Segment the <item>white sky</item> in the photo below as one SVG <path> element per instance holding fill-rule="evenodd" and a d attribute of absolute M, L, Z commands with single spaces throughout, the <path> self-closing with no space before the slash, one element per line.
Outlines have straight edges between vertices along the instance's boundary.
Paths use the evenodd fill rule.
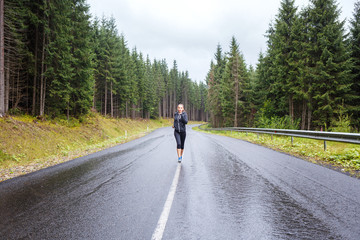
<path fill-rule="evenodd" d="M 116 21 L 118 32 L 123 33 L 130 49 L 135 48 L 145 56 L 149 55 L 150 59 L 166 59 L 170 70 L 175 59 L 180 71 L 188 71 L 191 79 L 197 81 L 203 81 L 210 67 L 210 63 L 213 58 L 218 42 L 222 46 L 223 52 L 229 51 L 231 37 L 235 36 L 248 65 L 256 65 L 260 51 L 266 51 L 266 40 L 264 36 L 271 22 L 278 13 L 281 0 L 148 0 L 87 0 L 92 15 L 100 18 L 104 15 L 109 19 L 112 15 Z M 353 15 L 355 0 L 337 0 L 342 12 L 340 20 L 351 19 Z M 303 7 L 308 5 L 309 0 L 294 0 L 299 10 Z"/>

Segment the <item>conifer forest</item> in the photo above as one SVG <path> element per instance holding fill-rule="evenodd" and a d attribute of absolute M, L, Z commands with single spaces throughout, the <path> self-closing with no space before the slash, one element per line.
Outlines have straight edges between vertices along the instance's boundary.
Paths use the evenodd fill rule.
<path fill-rule="evenodd" d="M 209 72 L 200 83 L 193 81 L 187 70 L 178 69 L 177 60 L 167 64 L 166 59 L 152 59 L 135 47 L 130 49 L 124 35 L 120 33 L 114 19 L 105 17 L 99 18 L 90 16 L 87 0 L 0 0 L 0 36 L 1 40 L 0 77 L 0 115 L 13 114 L 23 114 L 51 118 L 62 116 L 67 118 L 84 116 L 91 111 L 96 111 L 105 116 L 116 118 L 172 118 L 178 103 L 183 103 L 191 121 L 207 121 L 214 127 L 224 126 L 282 128 L 351 132 L 358 132 L 360 128 L 360 1 L 355 1 L 352 19 L 340 19 L 341 3 L 335 0 L 309 0 L 309 5 L 301 9 L 295 5 L 295 0 L 282 0 L 277 14 L 270 23 L 266 33 L 267 49 L 259 54 L 257 66 L 247 65 L 236 37 L 232 37 L 225 51 L 219 43 L 215 48 L 214 58 L 209 64 Z"/>

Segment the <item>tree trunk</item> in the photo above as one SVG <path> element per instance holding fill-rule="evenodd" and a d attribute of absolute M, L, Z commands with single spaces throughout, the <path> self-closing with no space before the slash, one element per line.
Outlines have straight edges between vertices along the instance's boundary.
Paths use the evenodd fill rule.
<path fill-rule="evenodd" d="M 67 120 L 69 121 L 70 110 L 70 106 L 68 105 L 70 105 L 70 101 L 68 101 L 67 106 Z"/>
<path fill-rule="evenodd" d="M 16 86 L 16 100 L 14 105 L 14 101 L 13 104 L 13 108 L 17 108 L 17 106 L 21 99 L 21 93 L 19 89 L 20 81 L 20 69 L 17 70 Z"/>
<path fill-rule="evenodd" d="M 126 101 L 126 107 L 125 112 L 126 110 L 125 114 L 126 118 L 129 118 L 128 109 L 128 101 Z"/>
<path fill-rule="evenodd" d="M 158 112 L 158 116 L 160 119 L 162 115 L 161 114 L 161 100 L 159 100 L 158 104 L 158 108 L 159 114 Z"/>
<path fill-rule="evenodd" d="M 4 62 L 4 0 L 0 0 L 0 117 L 3 117 L 5 114 L 5 81 Z"/>
<path fill-rule="evenodd" d="M 310 130 L 311 128 L 311 116 L 312 118 L 311 114 L 312 116 L 312 111 L 310 107 L 308 107 L 308 119 L 307 123 L 308 127 L 307 125 L 307 130 Z"/>
<path fill-rule="evenodd" d="M 168 99 L 169 103 L 169 116 L 173 116 L 172 115 L 174 112 L 172 108 L 173 107 L 172 98 L 172 92 L 170 91 Z"/>
<path fill-rule="evenodd" d="M 136 119 L 135 118 L 136 111 L 135 113 L 136 109 L 136 106 L 133 102 L 132 105 L 132 109 L 131 114 L 132 112 L 131 117 L 132 119 Z"/>
<path fill-rule="evenodd" d="M 41 107 L 42 115 L 43 115 L 45 111 L 45 107 L 46 93 L 46 80 L 47 80 L 45 76 L 44 78 L 44 83 L 42 96 L 43 102 L 42 100 Z M 46 70 L 46 65 L 45 67 L 45 72 Z"/>
<path fill-rule="evenodd" d="M 113 106 L 113 83 L 111 80 L 110 87 L 110 98 L 111 104 L 110 102 L 111 106 L 111 116 L 113 119 L 114 116 L 113 111 L 114 113 L 113 109 L 114 111 Z"/>
<path fill-rule="evenodd" d="M 303 99 L 302 110 L 302 115 L 301 126 L 301 130 L 305 130 L 306 120 L 306 114 L 307 108 L 306 101 L 307 100 Z"/>
<path fill-rule="evenodd" d="M 8 65 L 7 66 L 5 78 L 5 98 L 4 102 L 5 114 L 8 111 L 10 98 L 10 68 L 11 70 L 10 61 L 8 57 L 6 65 Z"/>
<path fill-rule="evenodd" d="M 39 115 L 42 116 L 44 115 L 45 97 L 45 87 L 44 80 L 45 56 L 45 43 L 46 45 L 45 36 L 45 28 L 44 26 L 43 37 L 42 52 L 41 61 L 41 65 L 40 90 L 40 111 Z"/>
<path fill-rule="evenodd" d="M 173 107 L 175 113 L 177 110 L 176 94 L 176 89 L 175 88 L 173 96 L 174 98 L 173 103 Z"/>
<path fill-rule="evenodd" d="M 238 62 L 236 59 L 236 62 L 235 67 L 236 67 L 234 76 L 235 80 L 235 110 L 234 123 L 234 127 L 237 127 L 238 125 L 237 115 L 238 113 L 238 107 L 239 91 L 239 85 L 238 72 L 237 68 L 238 70 Z"/>
<path fill-rule="evenodd" d="M 289 113 L 291 121 L 292 124 L 294 120 L 294 108 L 293 97 L 291 94 L 289 97 Z"/>
<path fill-rule="evenodd" d="M 167 118 L 167 112 L 168 110 L 166 104 L 166 100 L 167 94 L 166 92 L 163 98 L 163 118 Z"/>
<path fill-rule="evenodd" d="M 105 86 L 104 101 L 104 116 L 108 115 L 107 114 L 107 82 L 105 79 Z"/>
<path fill-rule="evenodd" d="M 93 99 L 93 109 L 96 109 L 96 79 L 94 84 Z"/>
<path fill-rule="evenodd" d="M 32 109 L 32 115 L 35 115 L 36 113 L 36 99 L 37 81 L 37 72 L 38 54 L 38 25 L 36 25 L 35 34 L 35 47 L 34 66 L 34 70 L 33 87 L 33 92 Z"/>

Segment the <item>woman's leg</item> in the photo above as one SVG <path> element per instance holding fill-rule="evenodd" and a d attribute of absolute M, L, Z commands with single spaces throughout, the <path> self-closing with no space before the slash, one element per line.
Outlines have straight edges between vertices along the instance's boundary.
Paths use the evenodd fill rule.
<path fill-rule="evenodd" d="M 184 151 L 184 147 L 186 136 L 186 132 L 182 132 L 180 135 L 181 141 L 181 150 L 180 154 L 182 154 L 179 156 L 182 156 Z"/>
<path fill-rule="evenodd" d="M 177 152 L 179 159 L 182 155 L 181 154 L 181 138 L 180 133 L 179 133 L 176 131 L 174 131 L 174 135 L 177 143 Z"/>

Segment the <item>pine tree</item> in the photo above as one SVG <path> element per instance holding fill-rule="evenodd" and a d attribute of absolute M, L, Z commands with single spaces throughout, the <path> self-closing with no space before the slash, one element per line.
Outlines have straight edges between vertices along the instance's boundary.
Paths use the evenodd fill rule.
<path fill-rule="evenodd" d="M 278 42 L 276 33 L 276 29 L 273 23 L 271 23 L 267 32 L 267 44 L 268 48 L 266 53 L 261 60 L 259 58 L 259 62 L 261 70 L 259 72 L 259 85 L 263 94 L 263 101 L 262 112 L 266 112 L 267 117 L 276 115 L 279 116 L 285 115 L 288 104 L 283 85 L 277 78 L 279 71 L 277 64 L 276 65 L 277 58 L 281 58 L 281 54 L 279 52 L 280 49 L 277 42 Z"/>
<path fill-rule="evenodd" d="M 294 67 L 293 63 L 297 63 L 298 59 L 294 57 L 295 48 L 294 47 L 294 36 L 292 33 L 295 21 L 297 20 L 297 15 L 296 13 L 297 9 L 294 5 L 294 0 L 283 0 L 281 3 L 281 7 L 279 10 L 274 27 L 274 35 L 273 50 L 275 54 L 273 61 L 274 66 L 275 82 L 279 90 L 278 94 L 282 95 L 282 101 L 284 106 L 286 100 L 288 103 L 288 111 L 284 109 L 280 112 L 287 113 L 293 120 L 295 116 L 294 107 L 294 98 L 297 90 L 295 86 L 298 74 L 298 70 Z"/>
<path fill-rule="evenodd" d="M 170 80 L 169 84 L 170 98 L 170 105 L 172 113 L 172 116 L 177 110 L 177 106 L 178 102 L 177 93 L 179 78 L 179 73 L 176 60 L 174 60 L 172 69 L 170 71 Z"/>
<path fill-rule="evenodd" d="M 41 0 L 5 1 L 4 13 L 0 14 L 5 19 L 0 23 L 5 25 L 4 30 L 5 37 L 0 37 L 4 41 L 4 59 L 0 59 L 4 77 L 0 78 L 0 114 L 3 115 L 10 108 L 16 109 L 36 115 L 55 117 L 66 115 L 77 117 L 88 112 L 91 106 L 103 114 L 113 117 L 149 117 L 171 116 L 176 107 L 177 101 L 184 101 L 185 105 L 198 104 L 198 100 L 191 102 L 190 95 L 193 84 L 187 71 L 179 71 L 175 60 L 173 69 L 169 71 L 165 60 L 152 62 L 148 59 L 144 60 L 141 53 L 136 50 L 130 51 L 123 35 L 118 36 L 114 18 L 107 19 L 104 17 L 100 22 L 96 17 L 91 24 L 89 19 L 88 6 L 84 0 L 67 0 L 61 1 Z"/>
<path fill-rule="evenodd" d="M 42 84 L 42 90 L 48 89 L 49 94 L 48 99 L 49 105 L 49 110 L 53 115 L 66 114 L 69 118 L 71 94 L 73 90 L 70 83 L 72 78 L 74 77 L 74 70 L 72 64 L 73 60 L 73 56 L 71 53 L 71 44 L 74 39 L 71 33 L 71 14 L 73 10 L 73 4 L 69 0 L 65 1 L 55 2 L 48 1 L 49 17 L 49 28 L 53 31 L 50 31 L 47 41 L 46 51 L 48 54 L 45 61 L 46 63 L 45 78 Z M 45 109 L 41 108 L 40 111 L 40 115 L 43 115 Z M 40 99 L 43 105 L 45 101 L 43 94 L 43 99 Z"/>
<path fill-rule="evenodd" d="M 330 126 L 330 122 L 334 117 L 339 105 L 341 105 L 350 89 L 349 72 L 351 66 L 349 54 L 348 50 L 346 49 L 344 27 L 344 21 L 339 22 L 339 11 L 334 0 L 311 0 L 309 15 L 311 23 L 309 26 L 309 42 L 310 72 L 309 76 L 313 90 L 313 121 L 316 127 L 322 126 L 326 127 Z"/>
<path fill-rule="evenodd" d="M 208 122 L 209 121 L 208 116 L 206 109 L 206 101 L 208 93 L 207 93 L 208 91 L 207 86 L 204 82 L 200 82 L 199 86 L 200 92 L 200 100 L 201 102 L 200 107 L 199 109 L 201 113 L 201 117 L 198 119 L 196 119 L 196 120 Z"/>
<path fill-rule="evenodd" d="M 92 98 L 93 94 L 94 82 L 92 67 L 92 51 L 90 43 L 91 32 L 89 18 L 91 17 L 88 13 L 89 7 L 85 4 L 85 0 L 73 0 L 73 11 L 71 16 L 73 41 L 71 43 L 71 53 L 73 57 L 71 65 L 74 72 L 73 76 L 70 80 L 71 90 L 72 88 L 70 104 L 72 115 L 76 116 L 87 113 L 89 111 L 92 104 Z"/>
<path fill-rule="evenodd" d="M 27 102 L 29 98 L 29 84 L 28 80 L 29 76 L 33 70 L 29 65 L 32 61 L 28 43 L 29 39 L 27 34 L 29 30 L 29 9 L 30 1 L 24 1 L 22 2 L 10 0 L 4 2 L 3 21 L 0 22 L 4 24 L 3 29 L 3 37 L 1 37 L 2 43 L 2 55 L 3 59 L 0 61 L 3 66 L 2 72 L 3 76 L 3 86 L 0 88 L 4 95 L 1 99 L 4 101 L 3 111 L 5 113 L 11 110 L 19 111 L 20 110 L 25 112 L 29 106 Z"/>
<path fill-rule="evenodd" d="M 160 61 L 160 70 L 162 78 L 162 86 L 161 84 L 162 92 L 162 105 L 163 113 L 162 117 L 164 118 L 172 116 L 172 114 L 170 111 L 170 104 L 168 100 L 169 98 L 168 83 L 169 85 L 169 72 L 167 63 L 165 59 L 164 59 Z"/>
<path fill-rule="evenodd" d="M 151 115 L 154 110 L 154 101 L 153 101 L 155 93 L 153 86 L 154 86 L 153 81 L 154 83 L 153 76 L 153 67 L 148 54 L 146 59 L 145 66 L 144 84 L 143 103 L 143 109 L 144 113 L 143 117 L 146 118 L 150 118 Z"/>
<path fill-rule="evenodd" d="M 165 92 L 165 78 L 163 70 L 162 62 L 155 60 L 154 59 L 153 66 L 153 77 L 151 82 L 149 82 L 149 98 L 151 99 L 152 103 L 152 117 L 156 117 L 161 118 L 163 115 L 163 99 Z"/>
<path fill-rule="evenodd" d="M 221 47 L 218 43 L 215 55 L 214 54 L 215 59 L 215 63 L 211 62 L 210 69 L 207 78 L 208 91 L 207 98 L 207 111 L 209 111 L 211 115 L 210 118 L 212 126 L 217 127 L 222 126 L 223 121 L 221 104 L 220 103 L 220 98 L 221 84 L 225 67 L 226 61 Z"/>
<path fill-rule="evenodd" d="M 221 95 L 220 95 L 222 111 L 224 119 L 224 124 L 227 126 L 232 126 L 236 127 L 240 124 L 244 124 L 244 111 L 245 107 L 244 104 L 246 100 L 244 99 L 245 95 L 244 94 L 245 84 L 247 80 L 247 71 L 245 63 L 243 57 L 240 53 L 239 47 L 235 37 L 232 37 L 230 48 L 230 50 L 228 54 L 226 66 L 221 85 Z"/>
<path fill-rule="evenodd" d="M 119 48 L 118 41 L 117 32 L 114 18 L 107 19 L 103 18 L 101 21 L 101 25 L 99 31 L 98 49 L 95 50 L 96 56 L 96 62 L 98 63 L 96 66 L 97 70 L 96 77 L 96 98 L 100 100 L 100 111 L 106 116 L 109 112 L 113 117 L 114 105 L 114 94 L 117 83 L 114 74 L 116 74 L 116 70 L 118 55 L 120 54 L 118 48 Z"/>
<path fill-rule="evenodd" d="M 350 96 L 348 98 L 347 104 L 350 105 L 349 109 L 349 113 L 352 119 L 354 126 L 358 129 L 360 129 L 360 3 L 358 0 L 354 6 L 353 18 L 350 22 L 351 26 L 350 31 L 350 42 L 351 56 L 353 61 L 352 76 L 352 83 Z"/>

